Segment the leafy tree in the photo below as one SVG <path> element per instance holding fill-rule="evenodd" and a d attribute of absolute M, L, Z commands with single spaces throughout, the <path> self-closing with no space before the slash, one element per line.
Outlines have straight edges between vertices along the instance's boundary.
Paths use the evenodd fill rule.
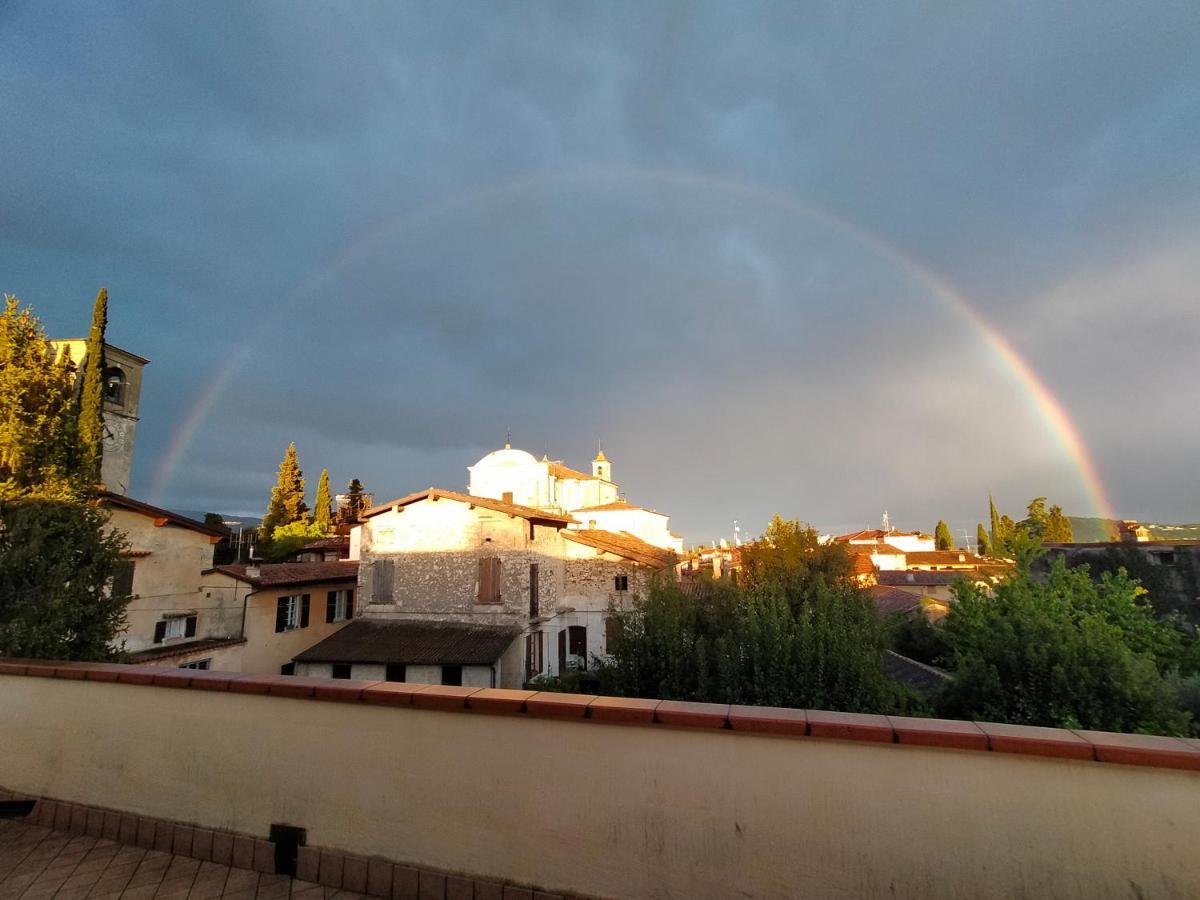
<path fill-rule="evenodd" d="M 601 690 L 622 695 L 862 711 L 921 711 L 923 700 L 890 681 L 882 671 L 883 630 L 872 600 L 846 577 L 850 564 L 842 546 L 822 546 L 811 528 L 776 516 L 762 539 L 742 548 L 744 566 L 738 583 L 708 582 L 701 591 L 686 593 L 669 579 L 652 583 L 646 597 L 637 599 L 631 611 L 609 613 L 623 623 L 610 649 L 611 659 L 596 661 Z"/>
<path fill-rule="evenodd" d="M 1030 536 L 1039 541 L 1044 540 L 1044 536 L 1048 522 L 1048 514 L 1045 507 L 1047 497 L 1038 497 L 1029 502 L 1027 509 L 1027 517 L 1019 523 L 1017 527 L 1023 530 Z"/>
<path fill-rule="evenodd" d="M 292 523 L 276 527 L 269 541 L 261 542 L 257 550 L 267 562 L 280 562 L 307 544 L 328 536 L 328 531 L 312 523 L 297 521 Z"/>
<path fill-rule="evenodd" d="M 299 465 L 295 443 L 291 442 L 288 447 L 278 469 L 276 486 L 272 489 L 270 501 L 261 526 L 261 533 L 265 539 L 270 540 L 276 527 L 297 522 L 307 522 L 308 508 L 305 503 L 304 496 L 306 484 Z"/>
<path fill-rule="evenodd" d="M 939 520 L 935 530 L 935 546 L 937 550 L 950 550 L 954 549 L 954 539 L 949 527 L 944 520 Z"/>
<path fill-rule="evenodd" d="M 0 501 L 0 655 L 54 659 L 99 660 L 115 658 L 112 644 L 124 627 L 124 610 L 130 596 L 115 592 L 116 576 L 124 562 L 119 556 L 127 547 L 123 535 L 107 527 L 108 517 L 101 509 L 81 501 L 27 497 Z"/>
<path fill-rule="evenodd" d="M 87 338 L 85 359 L 81 379 L 78 433 L 81 452 L 81 473 L 91 485 L 100 483 L 103 451 L 104 423 L 103 414 L 105 357 L 104 350 L 107 321 L 107 290 L 101 287 L 95 302 L 91 327 Z"/>
<path fill-rule="evenodd" d="M 213 512 L 205 512 L 203 519 L 203 523 L 208 526 L 226 532 L 229 530 L 225 523 L 224 518 L 221 514 Z"/>
<path fill-rule="evenodd" d="M 991 545 L 999 552 L 1006 538 L 1006 536 L 1001 518 L 991 494 L 989 492 L 989 510 L 991 533 Z"/>
<path fill-rule="evenodd" d="M 1051 506 L 1048 516 L 1043 537 L 1043 541 L 1047 543 L 1069 543 L 1073 541 L 1073 531 L 1070 519 L 1064 515 L 1060 506 L 1056 504 Z"/>
<path fill-rule="evenodd" d="M 74 495 L 79 487 L 79 448 L 73 396 L 73 374 L 68 356 L 65 351 L 55 360 L 40 323 L 29 308 L 21 309 L 16 297 L 6 296 L 4 313 L 0 316 L 0 500 L 36 494 L 43 497 L 67 498 Z"/>
<path fill-rule="evenodd" d="M 362 483 L 359 479 L 355 478 L 349 482 L 347 492 L 345 505 L 338 509 L 338 524 L 352 524 L 357 522 L 360 514 L 365 507 L 366 499 Z"/>
<path fill-rule="evenodd" d="M 314 506 L 313 525 L 325 535 L 330 534 L 331 507 L 332 503 L 330 491 L 328 469 L 322 469 L 318 484 Z"/>
<path fill-rule="evenodd" d="M 977 527 L 977 533 L 976 537 L 977 545 L 977 552 L 980 556 L 989 557 L 992 555 L 992 548 L 990 539 L 987 531 L 981 522 Z"/>
<path fill-rule="evenodd" d="M 1188 716 L 1176 707 L 1174 692 L 1162 675 L 1179 655 L 1179 633 L 1155 621 L 1149 608 L 1138 600 L 1142 590 L 1123 573 L 1093 581 L 1084 568 L 1069 569 L 1058 559 L 1041 582 L 1029 570 L 1029 554 L 1018 544 L 1018 569 L 1014 575 L 994 588 L 994 597 L 963 579 L 955 588 L 955 600 L 943 624 L 954 680 L 942 694 L 941 713 L 955 717 L 1022 724 L 1170 734 L 1187 734 Z"/>

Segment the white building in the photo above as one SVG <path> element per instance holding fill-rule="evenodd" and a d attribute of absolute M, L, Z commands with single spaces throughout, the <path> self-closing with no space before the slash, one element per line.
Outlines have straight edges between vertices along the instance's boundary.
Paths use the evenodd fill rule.
<path fill-rule="evenodd" d="M 368 509 L 351 534 L 351 559 L 359 560 L 360 617 L 333 636 L 297 656 L 297 674 L 478 686 L 517 687 L 541 674 L 552 676 L 587 668 L 594 657 L 606 655 L 612 628 L 611 611 L 626 609 L 658 572 L 673 578 L 674 550 L 642 538 L 635 529 L 663 540 L 667 517 L 634 507 L 601 510 L 596 514 L 619 531 L 599 526 L 599 519 L 579 520 L 563 507 L 618 505 L 608 463 L 600 454 L 593 464 L 593 477 L 506 446 L 471 466 L 471 494 L 432 488 Z"/>
<path fill-rule="evenodd" d="M 670 531 L 668 515 L 631 504 L 620 497 L 618 485 L 612 480 L 612 465 L 601 449 L 593 460 L 591 476 L 545 457 L 538 461 L 531 453 L 507 445 L 503 448 L 488 454 L 468 469 L 469 477 L 468 494 L 549 511 L 570 514 L 576 521 L 569 527 L 598 529 L 633 535 L 646 542 L 678 553 L 682 552 L 682 538 Z"/>

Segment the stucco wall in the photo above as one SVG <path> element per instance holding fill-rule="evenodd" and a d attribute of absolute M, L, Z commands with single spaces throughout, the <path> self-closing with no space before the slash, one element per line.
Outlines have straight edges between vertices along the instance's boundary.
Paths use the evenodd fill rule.
<path fill-rule="evenodd" d="M 1200 872 L 1194 837 L 1200 833 L 1200 774 L 1009 754 L 707 731 L 442 712 L 45 678 L 1 677 L 0 719 L 6 788 L 265 836 L 273 821 L 306 827 L 310 844 L 443 869 L 540 885 L 548 890 L 634 898 L 1035 898 L 1194 898 Z"/>
<path fill-rule="evenodd" d="M 120 508 L 111 508 L 110 526 L 126 534 L 133 551 L 149 551 L 149 556 L 134 557 L 133 599 L 127 606 L 127 630 L 120 638 L 129 652 L 164 646 L 153 642 L 155 624 L 171 613 L 195 611 L 197 616 L 197 637 L 235 637 L 240 626 L 240 612 L 232 618 L 228 609 L 201 588 L 201 572 L 212 565 L 214 545 L 208 535 L 170 524 L 157 527 L 151 517 Z"/>

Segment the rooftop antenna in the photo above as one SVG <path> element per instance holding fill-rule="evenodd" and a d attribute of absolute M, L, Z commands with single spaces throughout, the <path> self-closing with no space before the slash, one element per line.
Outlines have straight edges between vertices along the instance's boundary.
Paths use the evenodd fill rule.
<path fill-rule="evenodd" d="M 881 522 L 882 530 L 886 533 L 890 533 L 891 527 L 889 515 L 887 511 L 885 510 L 882 515 Z"/>
<path fill-rule="evenodd" d="M 511 429 L 506 430 L 506 434 L 505 449 L 511 449 Z"/>

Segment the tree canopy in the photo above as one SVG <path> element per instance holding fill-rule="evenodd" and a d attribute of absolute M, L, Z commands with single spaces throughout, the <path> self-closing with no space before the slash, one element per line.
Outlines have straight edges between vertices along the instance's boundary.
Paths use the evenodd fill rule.
<path fill-rule="evenodd" d="M 976 541 L 977 545 L 976 551 L 980 556 L 989 557 L 992 555 L 992 550 L 991 541 L 987 531 L 982 523 L 979 523 L 977 527 Z"/>
<path fill-rule="evenodd" d="M 850 565 L 843 547 L 820 544 L 812 528 L 776 516 L 763 538 L 742 548 L 744 567 L 737 584 L 711 581 L 688 593 L 672 580 L 656 581 L 630 612 L 612 612 L 622 624 L 607 661 L 599 661 L 598 672 L 602 691 L 635 696 L 862 711 L 913 711 L 921 702 L 884 676 L 881 661 L 883 632 L 870 597 L 845 577 Z"/>
<path fill-rule="evenodd" d="M 947 523 L 943 520 L 939 520 L 935 529 L 935 546 L 937 550 L 950 550 L 954 549 L 954 540 L 953 535 Z"/>
<path fill-rule="evenodd" d="M 104 429 L 103 406 L 104 402 L 105 342 L 107 323 L 107 290 L 101 287 L 94 305 L 92 322 L 87 339 L 83 370 L 80 375 L 78 427 L 81 455 L 80 466 L 82 475 L 91 485 L 100 483 L 102 466 Z"/>
<path fill-rule="evenodd" d="M 313 525 L 325 535 L 330 534 L 330 527 L 332 500 L 330 490 L 328 469 L 322 469 L 315 497 L 313 515 Z"/>
<path fill-rule="evenodd" d="M 264 539 L 271 540 L 277 527 L 298 522 L 308 523 L 308 508 L 304 500 L 306 483 L 300 468 L 295 442 L 291 442 L 287 448 L 278 468 L 277 483 L 272 489 L 269 504 L 261 526 L 261 533 Z"/>

